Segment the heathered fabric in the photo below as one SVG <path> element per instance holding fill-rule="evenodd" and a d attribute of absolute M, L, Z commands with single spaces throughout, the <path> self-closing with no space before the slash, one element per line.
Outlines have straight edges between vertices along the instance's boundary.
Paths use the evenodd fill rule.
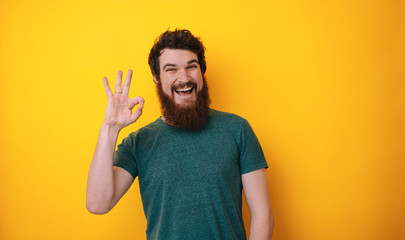
<path fill-rule="evenodd" d="M 236 115 L 210 109 L 207 126 L 197 131 L 187 131 L 168 125 L 159 118 L 150 124 L 129 135 L 117 148 L 114 165 L 127 170 L 134 178 L 138 177 L 144 211 L 147 221 L 146 233 L 149 240 L 161 239 L 190 240 L 205 239 L 227 239 L 231 240 L 246 239 L 242 215 L 242 190 L 241 175 L 262 168 L 268 167 L 259 143 L 252 129 L 246 120 Z"/>

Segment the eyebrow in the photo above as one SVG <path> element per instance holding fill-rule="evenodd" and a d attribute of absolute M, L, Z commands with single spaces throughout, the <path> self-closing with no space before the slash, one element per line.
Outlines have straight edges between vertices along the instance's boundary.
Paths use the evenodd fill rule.
<path fill-rule="evenodd" d="M 188 61 L 188 64 L 195 63 L 199 64 L 197 60 L 195 59 L 191 59 L 193 60 Z"/>
<path fill-rule="evenodd" d="M 163 70 L 167 67 L 171 67 L 169 66 L 173 67 L 176 67 L 177 65 L 172 63 L 168 63 L 163 66 Z M 197 60 L 195 59 L 193 59 L 189 61 L 188 60 L 187 64 L 195 63 L 199 64 Z"/>

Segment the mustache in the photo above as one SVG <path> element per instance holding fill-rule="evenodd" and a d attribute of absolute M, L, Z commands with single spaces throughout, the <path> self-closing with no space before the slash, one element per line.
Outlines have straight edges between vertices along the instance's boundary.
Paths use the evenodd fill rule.
<path fill-rule="evenodd" d="M 197 84 L 195 82 L 189 81 L 190 82 L 176 84 L 171 87 L 171 90 L 174 91 L 177 89 L 184 88 L 186 88 L 191 87 L 195 89 L 197 88 Z"/>

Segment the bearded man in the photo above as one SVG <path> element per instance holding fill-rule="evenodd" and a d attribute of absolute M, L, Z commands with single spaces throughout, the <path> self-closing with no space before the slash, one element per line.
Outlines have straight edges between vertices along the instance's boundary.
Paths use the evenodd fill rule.
<path fill-rule="evenodd" d="M 106 112 L 89 172 L 86 204 L 89 211 L 95 214 L 105 214 L 113 208 L 129 188 L 136 177 L 138 177 L 144 211 L 147 221 L 147 239 L 247 239 L 242 216 L 242 188 L 251 214 L 250 231 L 250 239 L 271 239 L 273 227 L 273 220 L 265 175 L 266 161 L 259 143 L 252 129 L 246 120 L 236 115 L 211 109 L 207 83 L 205 77 L 206 66 L 205 49 L 201 41 L 187 30 L 166 31 L 156 39 L 149 56 L 149 63 L 161 106 L 162 117 L 126 137 L 115 151 L 116 141 L 120 130 L 133 123 L 141 116 L 145 101 L 140 97 L 129 99 L 128 95 L 132 74 L 130 69 L 122 86 L 122 72 L 119 70 L 114 95 L 110 89 L 107 78 L 103 78 L 108 100 Z M 137 105 L 136 111 L 132 109 Z"/>

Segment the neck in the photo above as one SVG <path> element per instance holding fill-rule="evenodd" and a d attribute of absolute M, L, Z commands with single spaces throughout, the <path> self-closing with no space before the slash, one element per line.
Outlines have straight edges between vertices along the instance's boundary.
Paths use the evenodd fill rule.
<path fill-rule="evenodd" d="M 169 121 L 169 120 L 162 115 L 161 117 L 160 115 L 161 120 L 167 124 L 172 126 L 175 127 L 179 127 L 177 126 Z"/>

